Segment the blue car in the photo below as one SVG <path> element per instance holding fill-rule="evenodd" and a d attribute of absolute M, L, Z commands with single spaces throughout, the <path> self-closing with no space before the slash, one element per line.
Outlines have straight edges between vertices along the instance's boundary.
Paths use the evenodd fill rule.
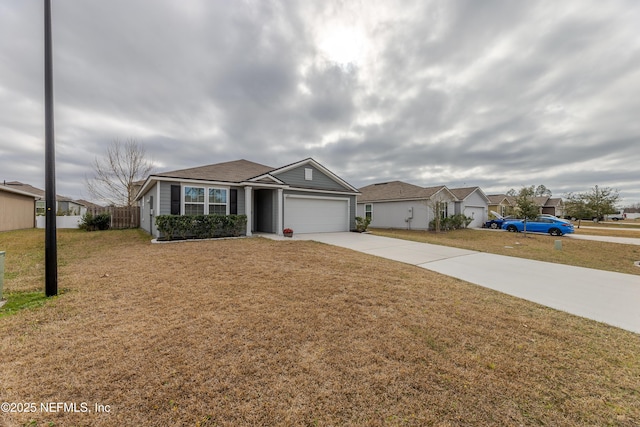
<path fill-rule="evenodd" d="M 526 226 L 527 232 L 543 233 L 547 233 L 553 236 L 560 236 L 566 234 L 574 233 L 574 226 L 570 222 L 557 218 L 549 216 L 540 216 L 533 220 L 527 220 Z M 512 232 L 524 232 L 524 220 L 514 220 L 512 221 L 505 221 L 502 225 L 502 229 Z"/>

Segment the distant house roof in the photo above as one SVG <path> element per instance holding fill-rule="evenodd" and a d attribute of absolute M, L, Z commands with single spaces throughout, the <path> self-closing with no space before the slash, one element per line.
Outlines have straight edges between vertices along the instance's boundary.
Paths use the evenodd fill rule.
<path fill-rule="evenodd" d="M 400 181 L 393 181 L 389 182 L 372 184 L 359 189 L 361 195 L 358 199 L 359 202 L 390 201 L 411 200 L 421 200 L 430 199 L 436 194 L 442 191 L 447 191 L 454 199 L 455 197 L 445 186 L 423 187 Z"/>
<path fill-rule="evenodd" d="M 9 182 L 5 182 L 4 185 L 10 188 L 17 190 L 33 195 L 38 198 L 44 198 L 45 194 L 44 190 L 39 189 L 28 184 L 26 184 L 16 181 Z"/>
<path fill-rule="evenodd" d="M 31 197 L 35 199 L 34 200 L 39 198 L 40 197 L 32 193 L 26 192 L 22 190 L 12 187 L 14 186 L 9 186 L 5 183 L 6 184 L 0 184 L 0 191 L 2 191 L 14 194 Z"/>
<path fill-rule="evenodd" d="M 78 199 L 80 200 L 76 200 L 75 202 L 84 206 L 88 208 L 102 208 L 105 206 L 99 205 L 94 203 L 83 199 Z"/>
<path fill-rule="evenodd" d="M 17 181 L 13 181 L 11 182 L 6 182 L 5 185 L 11 188 L 13 188 L 35 196 L 39 199 L 45 198 L 45 191 L 27 184 Z M 69 202 L 74 202 L 74 200 L 70 198 L 58 195 L 56 195 L 56 200 L 62 202 L 71 201 Z"/>
<path fill-rule="evenodd" d="M 563 204 L 563 199 L 561 198 L 549 198 L 544 206 L 552 207 L 551 206 L 555 207 L 562 206 Z"/>
<path fill-rule="evenodd" d="M 476 187 L 467 187 L 461 188 L 449 189 L 455 196 L 460 201 L 464 200 L 477 191 L 485 200 L 489 201 L 489 199 L 479 187 L 475 186 Z"/>
<path fill-rule="evenodd" d="M 495 194 L 491 195 L 487 195 L 490 204 L 500 204 L 505 201 L 507 201 L 507 203 L 510 203 L 509 197 L 504 194 Z"/>

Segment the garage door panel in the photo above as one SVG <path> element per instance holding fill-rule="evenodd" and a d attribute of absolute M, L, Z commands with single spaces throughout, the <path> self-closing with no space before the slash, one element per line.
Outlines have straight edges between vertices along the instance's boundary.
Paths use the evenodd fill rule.
<path fill-rule="evenodd" d="M 473 220 L 468 227 L 481 227 L 484 221 L 483 217 L 484 209 L 479 207 L 466 207 L 464 213 L 466 217 L 473 218 Z"/>
<path fill-rule="evenodd" d="M 332 232 L 348 231 L 348 204 L 346 200 L 315 199 L 313 198 L 287 198 L 285 202 L 285 216 L 284 220 L 285 228 L 291 228 L 297 233 Z"/>

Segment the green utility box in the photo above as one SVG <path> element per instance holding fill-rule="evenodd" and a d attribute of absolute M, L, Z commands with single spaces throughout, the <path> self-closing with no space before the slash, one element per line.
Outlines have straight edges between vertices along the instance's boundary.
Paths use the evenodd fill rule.
<path fill-rule="evenodd" d="M 3 298 L 3 291 L 4 271 L 5 253 L 4 251 L 0 251 L 0 300 L 4 299 Z"/>

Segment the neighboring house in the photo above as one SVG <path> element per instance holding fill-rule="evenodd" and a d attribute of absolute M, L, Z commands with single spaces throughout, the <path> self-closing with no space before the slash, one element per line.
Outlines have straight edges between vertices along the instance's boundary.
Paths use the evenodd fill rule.
<path fill-rule="evenodd" d="M 472 220 L 468 227 L 473 227 L 480 228 L 487 221 L 488 215 L 488 209 L 489 199 L 479 187 L 468 187 L 462 188 L 450 189 L 457 199 L 455 202 L 454 214 L 462 214 L 469 218 L 473 219 Z"/>
<path fill-rule="evenodd" d="M 141 227 L 154 236 L 160 237 L 154 220 L 157 215 L 214 214 L 247 214 L 247 235 L 258 232 L 282 234 L 284 228 L 290 228 L 296 233 L 349 231 L 355 228 L 356 197 L 359 193 L 355 188 L 313 159 L 309 158 L 286 166 L 275 168 L 246 160 L 240 160 L 150 175 L 143 183 L 136 197 L 141 209 Z"/>
<path fill-rule="evenodd" d="M 373 184 L 359 189 L 361 194 L 358 198 L 357 209 L 357 216 L 371 218 L 370 228 L 396 228 L 425 230 L 429 228 L 429 224 L 434 218 L 437 211 L 444 217 L 452 216 L 455 211 L 456 196 L 445 186 L 429 187 L 423 187 L 399 181 L 393 181 L 384 183 Z"/>
<path fill-rule="evenodd" d="M 517 215 L 517 207 L 516 198 L 512 196 L 508 196 L 504 194 L 499 194 L 495 195 L 488 195 L 489 201 L 489 212 L 493 211 L 498 213 L 502 216 L 513 215 Z M 535 204 L 538 206 L 540 214 L 549 214 L 562 218 L 565 214 L 564 200 L 560 198 L 554 198 L 546 196 L 538 196 L 533 198 Z"/>
<path fill-rule="evenodd" d="M 0 231 L 4 231 L 31 228 L 35 228 L 35 205 L 36 195 L 17 189 L 7 185 L 0 185 Z"/>
<path fill-rule="evenodd" d="M 495 212 L 504 217 L 512 214 L 515 206 L 515 199 L 511 197 L 504 194 L 496 194 L 492 195 L 488 195 L 489 203 L 488 201 L 489 218 L 495 219 L 491 212 Z"/>
<path fill-rule="evenodd" d="M 535 199 L 537 200 L 542 214 L 549 214 L 561 218 L 565 215 L 564 201 L 560 198 L 544 197 L 539 197 Z"/>
<path fill-rule="evenodd" d="M 5 185 L 15 189 L 35 195 L 37 199 L 35 203 L 36 212 L 36 216 L 45 215 L 45 209 L 46 205 L 45 198 L 45 191 L 27 184 L 16 181 L 6 182 Z M 56 214 L 75 215 L 83 215 L 86 211 L 86 207 L 81 203 L 63 196 L 56 195 Z"/>

